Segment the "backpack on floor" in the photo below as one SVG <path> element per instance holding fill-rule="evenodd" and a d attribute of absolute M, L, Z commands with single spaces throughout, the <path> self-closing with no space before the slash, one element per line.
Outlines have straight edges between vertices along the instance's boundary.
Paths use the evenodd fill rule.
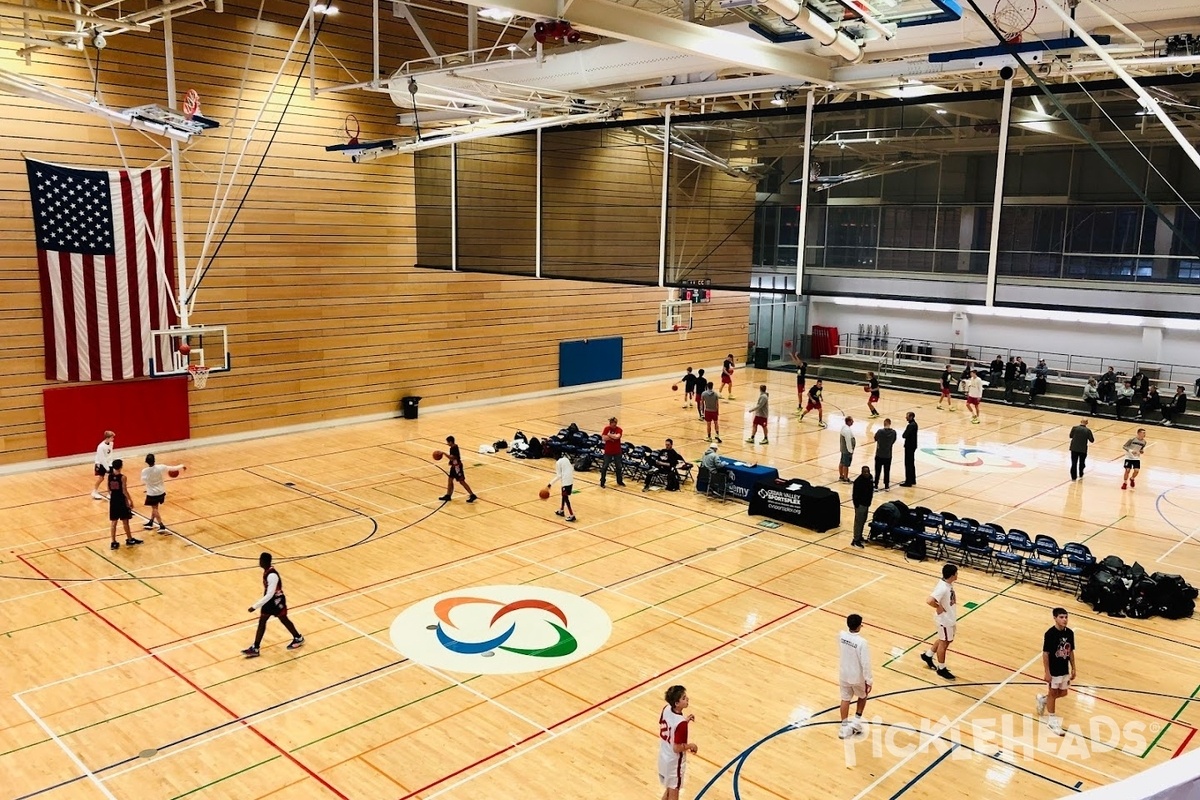
<path fill-rule="evenodd" d="M 594 457 L 589 453 L 584 453 L 577 458 L 573 465 L 574 469 L 581 472 L 593 470 L 594 466 Z"/>
<path fill-rule="evenodd" d="M 525 457 L 528 459 L 539 459 L 544 457 L 544 447 L 542 442 L 536 437 L 529 439 Z"/>
<path fill-rule="evenodd" d="M 926 540 L 918 537 L 913 537 L 905 547 L 905 557 L 907 560 L 920 561 L 924 561 L 928 558 L 927 545 Z"/>

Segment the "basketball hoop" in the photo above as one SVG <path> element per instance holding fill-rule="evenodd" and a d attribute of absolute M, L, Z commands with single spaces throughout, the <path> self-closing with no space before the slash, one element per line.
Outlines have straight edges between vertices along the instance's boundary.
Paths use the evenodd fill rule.
<path fill-rule="evenodd" d="M 681 324 L 675 326 L 675 331 L 678 333 L 680 341 L 685 341 L 688 339 L 689 327 Z"/>
<path fill-rule="evenodd" d="M 195 388 L 200 389 L 205 389 L 209 373 L 209 367 L 202 365 L 194 364 L 187 367 L 188 372 L 194 384 Z"/>
<path fill-rule="evenodd" d="M 1038 0 L 998 0 L 991 19 L 1008 44 L 1019 44 L 1022 40 L 1022 34 L 1030 28 L 1035 20 L 1038 7 Z"/>
<path fill-rule="evenodd" d="M 199 110 L 199 94 L 194 88 L 187 90 L 184 97 L 183 104 L 183 111 L 186 118 L 190 121 Z"/>

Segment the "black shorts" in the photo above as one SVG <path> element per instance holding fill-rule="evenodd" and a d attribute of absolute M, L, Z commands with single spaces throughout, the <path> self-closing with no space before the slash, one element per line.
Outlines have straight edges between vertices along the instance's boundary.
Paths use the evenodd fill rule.
<path fill-rule="evenodd" d="M 565 499 L 569 498 L 573 490 L 573 485 L 566 485 L 561 487 L 561 498 Z"/>
<path fill-rule="evenodd" d="M 280 595 L 265 604 L 261 609 L 260 613 L 267 616 L 286 617 L 287 613 L 286 596 Z"/>
<path fill-rule="evenodd" d="M 164 503 L 166 495 L 165 492 L 163 494 L 155 495 L 145 495 L 145 505 L 153 507 L 156 507 Z"/>
<path fill-rule="evenodd" d="M 1128 458 L 1124 460 L 1124 465 L 1123 465 L 1125 469 L 1136 469 L 1140 470 L 1140 459 L 1132 459 Z"/>
<path fill-rule="evenodd" d="M 448 472 L 449 476 L 452 480 L 465 481 L 464 469 L 461 463 L 449 467 Z"/>
<path fill-rule="evenodd" d="M 132 511 L 126 505 L 122 504 L 118 506 L 110 506 L 109 517 L 110 521 L 127 521 L 133 518 Z"/>
<path fill-rule="evenodd" d="M 103 465 L 96 463 L 98 464 L 94 464 L 94 475 L 97 477 L 101 477 L 106 475 L 108 470 Z"/>

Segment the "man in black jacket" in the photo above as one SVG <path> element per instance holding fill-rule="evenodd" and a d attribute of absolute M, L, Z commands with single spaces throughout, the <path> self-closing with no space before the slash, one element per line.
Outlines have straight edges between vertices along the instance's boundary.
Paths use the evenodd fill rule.
<path fill-rule="evenodd" d="M 860 548 L 864 548 L 863 532 L 869 512 L 874 490 L 874 481 L 869 467 L 863 465 L 860 475 L 853 481 L 852 492 L 852 498 L 855 514 L 852 545 Z"/>
<path fill-rule="evenodd" d="M 907 412 L 906 416 L 907 424 L 902 436 L 903 440 L 905 479 L 900 485 L 906 487 L 916 486 L 915 455 L 917 447 L 918 426 L 916 422 L 914 412 Z"/>
<path fill-rule="evenodd" d="M 1163 405 L 1161 412 L 1164 420 L 1163 424 L 1167 426 L 1172 426 L 1175 422 L 1175 417 L 1186 413 L 1187 403 L 1187 399 L 1185 388 L 1181 385 L 1177 387 L 1175 395 L 1171 398 L 1169 402 Z"/>
<path fill-rule="evenodd" d="M 1004 378 L 1004 401 L 1008 404 L 1012 405 L 1014 397 L 1014 392 L 1017 386 L 1018 378 L 1018 366 L 1014 357 L 1010 356 L 1008 363 L 1005 365 Z"/>

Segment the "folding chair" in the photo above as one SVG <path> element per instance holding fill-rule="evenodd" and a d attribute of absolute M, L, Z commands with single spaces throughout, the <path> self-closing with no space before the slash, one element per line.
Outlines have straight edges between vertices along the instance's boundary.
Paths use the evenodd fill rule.
<path fill-rule="evenodd" d="M 986 571 L 990 570 L 993 555 L 993 551 L 987 533 L 982 527 L 977 527 L 963 534 L 962 539 L 962 562 L 964 566 L 973 567 L 981 567 Z"/>
<path fill-rule="evenodd" d="M 1023 578 L 1025 566 L 1025 556 L 1013 549 L 1013 532 L 1011 532 L 1005 537 L 1004 549 L 993 549 L 992 571 L 1019 581 Z M 1028 537 L 1023 532 L 1017 531 L 1017 543 L 1022 544 L 1020 537 L 1024 535 L 1024 540 L 1028 543 Z M 1030 548 L 1029 552 L 1032 552 L 1032 543 L 1029 542 Z"/>
<path fill-rule="evenodd" d="M 1074 566 L 1081 568 L 1085 573 L 1089 573 L 1094 567 L 1096 563 L 1096 559 L 1087 546 L 1080 543 L 1071 542 L 1063 546 L 1063 553 L 1068 564 Z"/>
<path fill-rule="evenodd" d="M 1053 562 L 1061 560 L 1063 552 L 1054 538 L 1046 535 L 1037 535 L 1034 540 L 1035 549 L 1039 556 Z"/>
<path fill-rule="evenodd" d="M 718 498 L 723 502 L 727 499 L 728 485 L 732 478 L 731 472 L 728 469 L 723 468 L 715 470 L 708 471 L 708 478 L 706 490 L 706 496 Z"/>

